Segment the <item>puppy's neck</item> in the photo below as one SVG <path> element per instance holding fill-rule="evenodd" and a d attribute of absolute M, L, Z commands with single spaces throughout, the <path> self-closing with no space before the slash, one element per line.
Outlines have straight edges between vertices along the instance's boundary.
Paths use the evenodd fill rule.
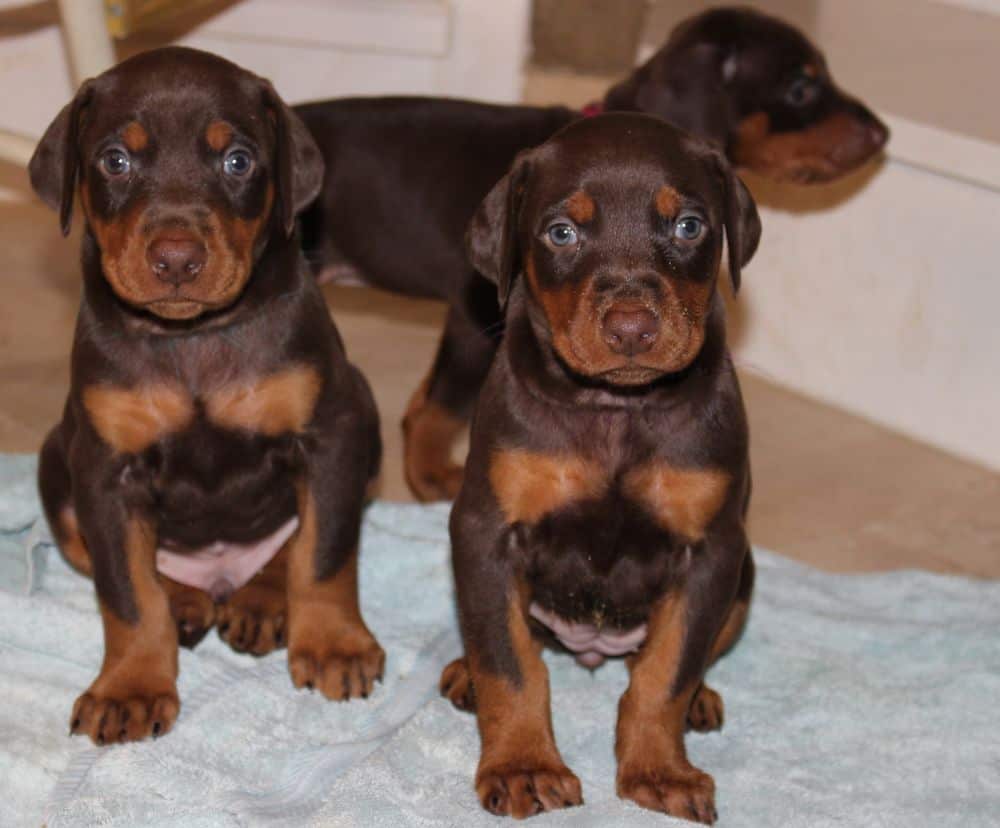
<path fill-rule="evenodd" d="M 718 49 L 710 44 L 677 50 L 672 41 L 607 91 L 602 102 L 603 111 L 640 112 L 658 117 L 726 150 L 737 123 L 739 108 L 725 77 L 725 62 Z"/>
<path fill-rule="evenodd" d="M 682 403 L 689 405 L 701 395 L 710 395 L 720 373 L 732 370 L 725 339 L 725 310 L 722 298 L 717 292 L 707 318 L 704 344 L 692 362 L 681 371 L 665 375 L 650 383 L 638 386 L 619 386 L 574 373 L 556 354 L 544 321 L 531 312 L 523 280 L 518 280 L 508 302 L 505 333 L 501 351 L 510 368 L 511 378 L 534 398 L 559 407 L 606 409 L 626 409 L 655 407 L 670 408 Z"/>

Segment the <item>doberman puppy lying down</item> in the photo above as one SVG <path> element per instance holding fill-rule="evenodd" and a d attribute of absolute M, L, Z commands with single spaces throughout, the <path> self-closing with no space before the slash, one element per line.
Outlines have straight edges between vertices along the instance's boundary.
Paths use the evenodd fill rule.
<path fill-rule="evenodd" d="M 320 200 L 303 218 L 309 255 L 330 273 L 351 274 L 385 289 L 446 300 L 451 305 L 439 349 L 429 376 L 412 398 L 404 420 L 405 472 L 413 492 L 423 500 L 454 497 L 461 480 L 461 467 L 451 461 L 452 447 L 465 425 L 496 348 L 502 327 L 494 289 L 469 266 L 463 252 L 463 234 L 475 208 L 520 150 L 536 146 L 582 114 L 563 108 L 497 106 L 443 99 L 389 98 L 326 101 L 297 107 L 324 154 L 326 171 Z M 804 182 L 836 179 L 869 159 L 887 142 L 887 129 L 865 106 L 836 87 L 821 53 L 797 29 L 749 9 L 719 9 L 691 18 L 677 27 L 663 48 L 605 96 L 603 109 L 642 111 L 659 116 L 724 148 L 732 162 L 772 178 Z"/>
<path fill-rule="evenodd" d="M 81 255 L 84 287 L 72 355 L 71 386 L 62 421 L 49 435 L 40 454 L 39 486 L 49 524 L 67 561 L 94 580 L 104 626 L 105 658 L 98 677 L 73 707 L 71 728 L 102 744 L 165 734 L 177 717 L 178 625 L 184 643 L 194 643 L 215 624 L 234 649 L 262 654 L 287 642 L 292 681 L 339 700 L 367 694 L 381 674 L 385 655 L 360 616 L 357 589 L 357 546 L 365 491 L 381 460 L 377 415 L 368 386 L 349 361 L 294 233 L 297 214 L 317 195 L 323 161 L 307 130 L 266 81 L 216 56 L 172 47 L 138 55 L 84 85 L 49 127 L 30 162 L 31 183 L 68 229 L 77 183 L 86 224 Z"/>
<path fill-rule="evenodd" d="M 750 490 L 747 426 L 738 381 L 726 346 L 723 303 L 716 287 L 724 236 L 733 286 L 756 248 L 761 230 L 755 204 L 722 154 L 650 115 L 615 113 L 576 122 L 536 149 L 519 154 L 510 171 L 483 201 L 469 228 L 469 251 L 478 272 L 495 282 L 506 308 L 506 333 L 483 388 L 473 422 L 467 472 L 450 520 L 455 583 L 466 656 L 445 668 L 440 687 L 458 707 L 476 711 L 483 748 L 474 784 L 483 807 L 518 817 L 582 802 L 579 779 L 563 763 L 552 733 L 547 672 L 539 652 L 543 641 L 570 651 L 588 668 L 626 653 L 631 683 L 620 701 L 616 736 L 617 792 L 643 806 L 707 823 L 715 819 L 713 779 L 686 760 L 684 728 L 713 729 L 722 725 L 722 699 L 702 682 L 706 668 L 736 641 L 746 616 L 754 572 L 744 521 Z"/>

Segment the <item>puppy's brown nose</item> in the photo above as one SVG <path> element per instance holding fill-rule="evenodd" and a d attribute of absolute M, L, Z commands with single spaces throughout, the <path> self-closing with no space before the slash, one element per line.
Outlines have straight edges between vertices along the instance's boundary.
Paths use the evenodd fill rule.
<path fill-rule="evenodd" d="M 603 322 L 604 340 L 613 352 L 628 356 L 632 356 L 648 352 L 656 342 L 660 327 L 658 318 L 647 309 L 629 310 L 612 309 L 605 316 Z"/>
<path fill-rule="evenodd" d="M 189 238 L 178 238 L 162 237 L 153 240 L 147 248 L 146 258 L 158 279 L 176 286 L 195 280 L 205 264 L 207 253 L 205 246 L 199 241 Z"/>

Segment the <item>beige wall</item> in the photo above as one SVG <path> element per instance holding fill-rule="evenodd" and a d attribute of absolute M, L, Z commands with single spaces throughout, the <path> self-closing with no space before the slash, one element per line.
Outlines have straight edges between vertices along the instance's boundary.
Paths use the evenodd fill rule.
<path fill-rule="evenodd" d="M 790 387 L 990 467 L 1000 469 L 1000 257 L 1000 106 L 993 86 L 1000 75 L 1000 4 L 989 0 L 772 0 L 750 4 L 797 22 L 822 46 L 837 82 L 870 103 L 894 129 L 885 161 L 840 184 L 810 189 L 777 186 L 751 177 L 747 180 L 762 206 L 764 234 L 758 255 L 746 271 L 745 288 L 730 313 L 735 357 L 746 367 Z M 646 53 L 659 44 L 680 15 L 705 6 L 685 0 L 656 0 L 643 40 Z"/>
<path fill-rule="evenodd" d="M 216 52 L 272 79 L 280 92 L 291 101 L 340 96 L 393 93 L 451 95 L 512 102 L 520 98 L 531 0 L 297 0 L 215 0 L 189 16 L 118 44 L 119 56 L 174 41 Z M 41 2 L 10 10 L 0 4 L 0 128 L 38 136 L 74 90 L 58 27 L 58 12 L 53 2 Z"/>
<path fill-rule="evenodd" d="M 911 120 L 990 141 L 1000 141 L 1000 109 L 996 84 L 1000 74 L 1000 3 L 995 0 L 753 0 L 746 4 L 793 22 L 821 45 L 837 80 L 847 89 L 863 90 L 864 98 L 880 111 L 888 111 Z M 642 37 L 640 54 L 658 47 L 678 20 L 709 5 L 695 0 L 654 0 Z"/>

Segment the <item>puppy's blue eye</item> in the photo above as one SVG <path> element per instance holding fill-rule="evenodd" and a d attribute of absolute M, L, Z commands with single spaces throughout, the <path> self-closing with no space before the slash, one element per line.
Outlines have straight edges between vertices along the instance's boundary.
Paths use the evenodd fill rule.
<path fill-rule="evenodd" d="M 239 178 L 247 176 L 253 170 L 253 159 L 247 151 L 238 149 L 230 152 L 224 157 L 223 166 L 224 171 L 227 175 Z"/>
<path fill-rule="evenodd" d="M 819 85 L 814 79 L 805 75 L 800 75 L 795 78 L 787 89 L 784 96 L 785 102 L 794 107 L 801 107 L 813 102 L 819 92 Z"/>
<path fill-rule="evenodd" d="M 119 178 L 125 176 L 130 172 L 131 164 L 129 155 L 123 150 L 119 148 L 111 148 L 104 153 L 100 159 L 100 168 L 105 175 L 110 178 Z"/>
<path fill-rule="evenodd" d="M 677 221 L 674 228 L 674 236 L 685 241 L 693 241 L 697 239 L 702 235 L 704 226 L 701 220 L 693 216 L 684 216 Z"/>
<path fill-rule="evenodd" d="M 578 239 L 577 232 L 573 226 L 564 222 L 560 222 L 548 227 L 547 235 L 552 244 L 558 247 L 565 247 L 576 243 Z"/>

